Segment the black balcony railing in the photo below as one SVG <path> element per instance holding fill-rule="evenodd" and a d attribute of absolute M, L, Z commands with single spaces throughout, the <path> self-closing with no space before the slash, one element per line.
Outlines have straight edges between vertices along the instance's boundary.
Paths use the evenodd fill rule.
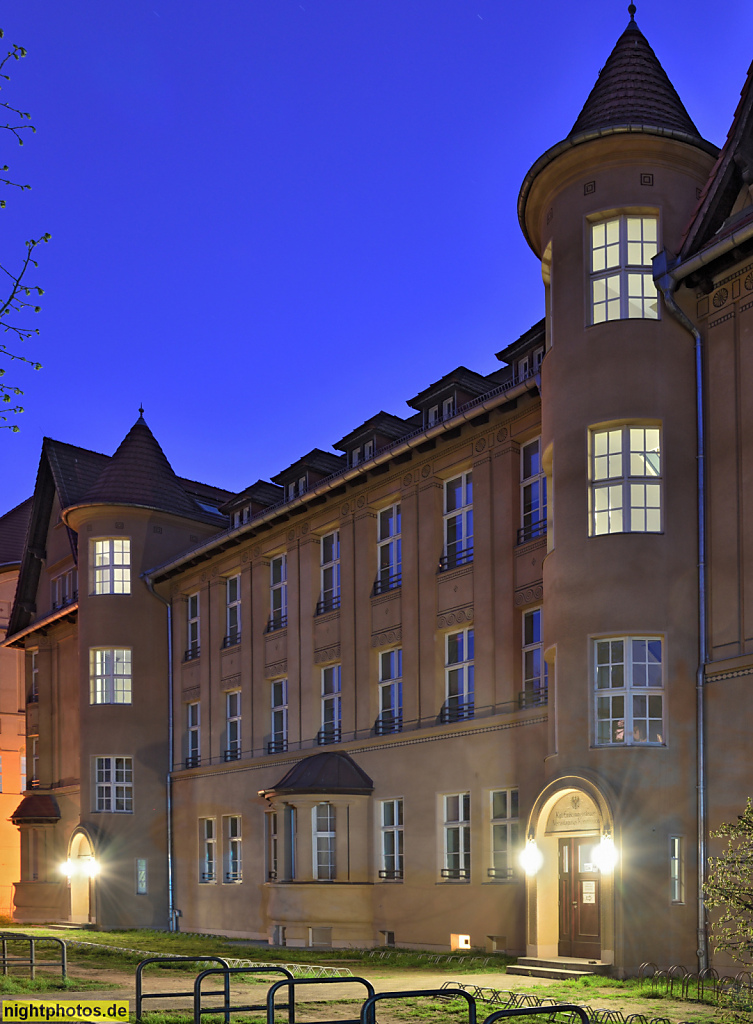
<path fill-rule="evenodd" d="M 514 870 L 511 868 L 487 868 L 487 876 L 499 880 L 508 880 L 514 878 Z"/>
<path fill-rule="evenodd" d="M 453 700 L 445 703 L 440 712 L 440 723 L 444 724 L 456 722 L 474 718 L 475 706 L 475 701 L 464 701 L 462 702 Z"/>
<path fill-rule="evenodd" d="M 216 881 L 216 872 L 201 872 L 201 881 L 205 883 L 208 882 L 212 882 Z"/>
<path fill-rule="evenodd" d="M 39 788 L 40 784 L 40 780 L 36 777 L 32 777 L 29 781 L 28 788 L 31 789 Z"/>
<path fill-rule="evenodd" d="M 223 649 L 238 645 L 241 641 L 241 636 L 240 632 L 235 632 L 237 633 L 232 633 L 224 637 L 222 645 Z"/>
<path fill-rule="evenodd" d="M 401 587 L 402 579 L 401 570 L 391 575 L 380 573 L 374 584 L 372 595 L 375 596 L 389 591 Z"/>
<path fill-rule="evenodd" d="M 27 700 L 27 704 L 34 704 L 39 702 L 39 696 L 37 692 L 33 692 L 29 694 Z"/>
<path fill-rule="evenodd" d="M 200 655 L 200 645 L 193 645 L 186 650 L 184 656 L 184 661 L 189 661 L 197 659 Z"/>
<path fill-rule="evenodd" d="M 185 758 L 185 766 L 187 769 L 196 767 L 200 766 L 201 760 L 200 755 L 191 755 Z"/>
<path fill-rule="evenodd" d="M 340 594 L 325 597 L 318 602 L 316 608 L 316 615 L 320 615 L 340 608 Z"/>
<path fill-rule="evenodd" d="M 547 523 L 544 518 L 535 522 L 527 524 L 517 531 L 517 544 L 519 545 L 534 539 L 545 537 L 547 533 Z"/>
<path fill-rule="evenodd" d="M 441 877 L 451 879 L 470 879 L 470 869 L 458 867 L 459 868 L 446 868 L 441 870 Z"/>
<path fill-rule="evenodd" d="M 276 870 L 269 870 L 267 876 L 269 880 L 276 880 L 278 876 L 278 874 Z"/>
<path fill-rule="evenodd" d="M 474 550 L 472 545 L 464 548 L 451 551 L 441 557 L 439 563 L 439 571 L 442 572 L 462 566 L 472 562 L 474 555 Z"/>
<path fill-rule="evenodd" d="M 272 754 L 286 752 L 288 748 L 288 744 L 287 739 L 277 739 L 267 742 L 267 753 Z"/>
<path fill-rule="evenodd" d="M 241 749 L 239 746 L 224 750 L 223 758 L 225 762 L 237 760 L 241 758 Z"/>
<path fill-rule="evenodd" d="M 273 632 L 287 627 L 287 614 L 281 614 L 279 615 L 275 615 L 270 617 L 267 624 L 266 632 Z"/>
<path fill-rule="evenodd" d="M 519 693 L 518 700 L 519 707 L 524 708 L 548 705 L 548 686 L 541 687 L 529 688 Z"/>
<path fill-rule="evenodd" d="M 327 745 L 341 742 L 341 730 L 340 726 L 330 726 L 320 730 L 317 735 L 317 741 L 318 745 Z"/>
<path fill-rule="evenodd" d="M 382 879 L 403 880 L 403 869 L 383 869 L 378 872 L 378 877 Z"/>
<path fill-rule="evenodd" d="M 78 592 L 73 590 L 72 594 L 64 596 L 60 601 L 52 601 L 52 611 L 56 611 L 75 603 L 78 599 Z"/>
<path fill-rule="evenodd" d="M 226 882 L 240 882 L 242 879 L 242 875 L 240 871 L 230 871 L 226 872 L 224 877 Z"/>
<path fill-rule="evenodd" d="M 376 720 L 374 726 L 374 733 L 379 736 L 384 735 L 401 732 L 403 722 L 402 713 L 388 712 L 383 712 Z"/>

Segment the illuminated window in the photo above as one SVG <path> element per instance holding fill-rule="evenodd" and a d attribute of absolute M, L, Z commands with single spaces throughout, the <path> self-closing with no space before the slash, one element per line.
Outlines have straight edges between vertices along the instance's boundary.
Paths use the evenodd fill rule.
<path fill-rule="evenodd" d="M 658 426 L 625 426 L 590 431 L 590 532 L 592 536 L 613 533 L 633 532 L 638 533 L 662 532 L 661 431 Z"/>
<path fill-rule="evenodd" d="M 130 582 L 131 564 L 130 539 L 117 538 L 113 539 L 100 539 L 91 541 L 92 561 L 92 591 L 94 595 L 109 594 L 130 594 L 131 590 Z"/>
<path fill-rule="evenodd" d="M 95 757 L 95 803 L 94 810 L 98 812 L 133 813 L 133 761 L 131 757 Z"/>
<path fill-rule="evenodd" d="M 603 745 L 621 745 L 664 744 L 663 665 L 662 639 L 655 637 L 624 637 L 611 639 L 595 640 L 594 645 L 596 743 Z"/>
<path fill-rule="evenodd" d="M 622 215 L 591 224 L 590 242 L 591 284 L 591 324 L 597 324 L 607 321 L 631 318 L 658 319 L 658 294 L 653 281 L 652 258 L 658 252 L 658 222 L 656 216 Z"/>
<path fill-rule="evenodd" d="M 90 649 L 90 704 L 132 704 L 132 649 Z"/>

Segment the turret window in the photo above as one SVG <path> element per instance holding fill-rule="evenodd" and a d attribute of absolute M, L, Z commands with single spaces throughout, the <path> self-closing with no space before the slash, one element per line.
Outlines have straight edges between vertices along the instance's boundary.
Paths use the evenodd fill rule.
<path fill-rule="evenodd" d="M 90 649 L 90 704 L 132 704 L 132 654 L 131 649 Z"/>
<path fill-rule="evenodd" d="M 591 324 L 598 324 L 606 321 L 633 318 L 658 319 L 658 294 L 653 281 L 652 258 L 658 252 L 658 219 L 652 216 L 622 215 L 591 224 L 590 240 L 591 298 Z"/>
<path fill-rule="evenodd" d="M 663 671 L 662 640 L 657 637 L 623 637 L 595 641 L 594 650 L 596 744 L 603 745 L 661 744 L 665 742 L 663 719 Z"/>
<path fill-rule="evenodd" d="M 592 536 L 611 533 L 625 533 L 662 532 L 661 457 L 661 432 L 659 426 L 619 426 L 603 430 L 592 430 L 590 437 L 590 532 Z"/>
<path fill-rule="evenodd" d="M 131 562 L 130 539 L 124 538 L 92 540 L 92 557 L 92 593 L 97 595 L 104 594 L 131 594 L 130 581 Z"/>

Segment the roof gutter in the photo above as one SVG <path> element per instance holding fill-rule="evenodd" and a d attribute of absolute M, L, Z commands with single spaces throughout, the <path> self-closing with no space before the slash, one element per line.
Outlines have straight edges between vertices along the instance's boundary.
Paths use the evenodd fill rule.
<path fill-rule="evenodd" d="M 540 373 L 528 377 L 519 384 L 494 395 L 485 401 L 472 403 L 452 417 L 397 444 L 384 448 L 370 460 L 319 483 L 299 497 L 284 505 L 262 513 L 256 518 L 247 523 L 214 536 L 188 552 L 145 573 L 144 578 L 153 584 L 187 563 L 209 557 L 213 549 L 231 539 L 232 544 L 239 544 L 262 525 L 278 517 L 284 508 L 284 514 L 305 505 L 314 498 L 325 495 L 335 486 L 340 486 L 389 461 L 471 420 L 501 404 L 533 390 L 540 390 Z"/>
<path fill-rule="evenodd" d="M 78 600 L 57 610 L 41 619 L 36 620 L 26 627 L 0 641 L 0 647 L 10 647 L 14 646 L 24 638 L 30 634 L 42 629 L 74 612 L 77 612 L 79 607 Z"/>
<path fill-rule="evenodd" d="M 753 239 L 753 220 L 749 223 L 702 250 L 694 257 L 673 267 L 667 266 L 666 273 L 672 281 L 676 287 L 679 283 L 693 273 L 709 265 L 739 246 Z"/>
<path fill-rule="evenodd" d="M 696 768 L 697 814 L 697 941 L 698 972 L 708 968 L 708 936 L 705 905 L 707 812 L 706 801 L 705 728 L 705 669 L 708 653 L 707 634 L 706 535 L 704 410 L 702 343 L 700 332 L 677 304 L 673 294 L 678 284 L 673 275 L 666 249 L 653 258 L 654 283 L 663 295 L 665 306 L 671 314 L 693 337 L 695 353 L 697 446 L 697 516 L 698 664 L 696 674 Z"/>

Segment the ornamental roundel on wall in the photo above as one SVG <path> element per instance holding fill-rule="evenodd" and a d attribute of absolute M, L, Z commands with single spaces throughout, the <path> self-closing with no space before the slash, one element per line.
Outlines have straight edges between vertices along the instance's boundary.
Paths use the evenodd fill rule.
<path fill-rule="evenodd" d="M 746 276 L 744 283 L 744 287 L 748 290 L 753 290 L 753 271 Z"/>
<path fill-rule="evenodd" d="M 364 495 L 362 495 L 358 497 L 356 504 L 359 509 L 364 507 L 366 503 L 366 499 Z"/>
<path fill-rule="evenodd" d="M 308 534 L 309 530 L 309 525 L 308 523 L 304 523 L 301 527 L 301 534 L 304 535 Z"/>
<path fill-rule="evenodd" d="M 475 444 L 475 452 L 479 453 L 483 452 L 486 447 L 487 442 L 485 438 L 479 438 Z"/>
<path fill-rule="evenodd" d="M 243 563 L 247 563 L 249 560 L 249 553 L 247 550 L 242 553 L 241 560 Z"/>
<path fill-rule="evenodd" d="M 411 485 L 412 483 L 412 475 L 409 473 L 404 476 L 403 481 L 403 485 L 407 487 Z"/>
<path fill-rule="evenodd" d="M 507 438 L 508 434 L 508 429 L 505 427 L 503 427 L 498 430 L 496 437 L 498 442 L 503 442 Z"/>
<path fill-rule="evenodd" d="M 729 296 L 729 292 L 727 288 L 723 287 L 716 292 L 713 297 L 713 305 L 717 308 L 719 308 L 725 304 Z"/>
<path fill-rule="evenodd" d="M 289 530 L 287 536 L 288 541 L 290 542 L 294 541 L 295 537 L 295 530 Z"/>
<path fill-rule="evenodd" d="M 428 465 L 424 465 L 421 470 L 421 475 L 425 478 L 429 476 L 431 472 L 431 467 Z"/>
<path fill-rule="evenodd" d="M 260 555 L 261 551 L 261 547 L 260 545 L 256 545 L 253 549 L 253 555 L 254 557 L 258 557 Z"/>

